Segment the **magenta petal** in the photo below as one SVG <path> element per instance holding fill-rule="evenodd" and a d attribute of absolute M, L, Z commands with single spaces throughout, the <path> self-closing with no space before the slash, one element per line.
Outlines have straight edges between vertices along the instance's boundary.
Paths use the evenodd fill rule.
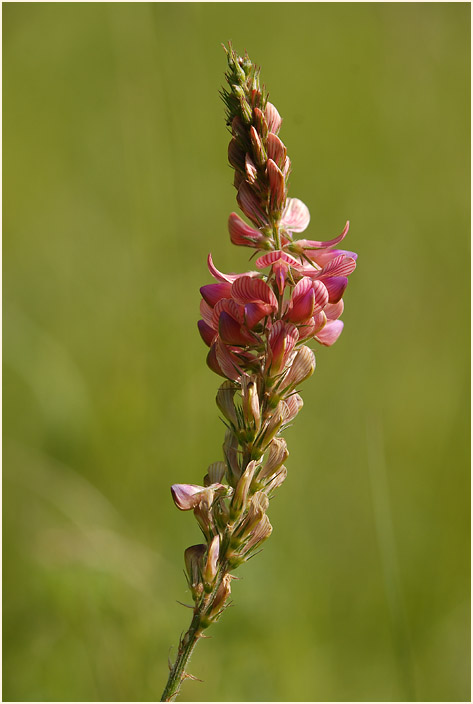
<path fill-rule="evenodd" d="M 251 343 L 254 343 L 254 338 L 248 333 L 245 334 L 244 328 L 230 315 L 224 311 L 220 314 L 219 321 L 219 336 L 223 343 L 238 346 L 246 346 Z"/>
<path fill-rule="evenodd" d="M 212 307 L 222 298 L 230 298 L 231 294 L 232 284 L 228 282 L 212 284 L 205 285 L 200 288 L 200 292 L 205 301 Z"/>
<path fill-rule="evenodd" d="M 281 222 L 281 226 L 292 232 L 303 232 L 307 227 L 310 221 L 310 213 L 308 207 L 300 200 L 296 198 L 288 198 L 286 207 L 282 216 Z"/>
<path fill-rule="evenodd" d="M 197 504 L 199 500 L 199 494 L 205 490 L 205 487 L 189 484 L 176 484 L 171 486 L 171 492 L 175 504 L 179 509 L 184 511 L 193 509 Z"/>
<path fill-rule="evenodd" d="M 328 320 L 326 324 L 320 332 L 315 335 L 315 339 L 320 343 L 325 346 L 330 346 L 334 344 L 340 335 L 343 329 L 344 325 L 342 321 L 338 320 Z"/>
<path fill-rule="evenodd" d="M 198 320 L 198 328 L 201 336 L 206 345 L 210 347 L 216 335 L 216 331 L 209 326 L 204 320 Z"/>
<path fill-rule="evenodd" d="M 273 307 L 268 304 L 264 303 L 249 303 L 245 305 L 245 318 L 246 326 L 251 330 L 264 318 L 268 315 L 273 311 Z"/>
<path fill-rule="evenodd" d="M 329 294 L 329 303 L 337 303 L 342 297 L 346 288 L 349 280 L 345 277 L 330 277 L 323 280 L 323 282 L 327 289 Z"/>
<path fill-rule="evenodd" d="M 293 291 L 287 313 L 287 318 L 294 323 L 300 323 L 305 322 L 312 317 L 314 309 L 315 296 L 312 279 L 305 277 L 298 282 Z"/>
<path fill-rule="evenodd" d="M 217 356 L 217 348 L 218 338 L 212 344 L 206 359 L 206 362 L 209 368 L 215 373 L 225 378 L 226 378 L 226 374 L 222 370 L 218 361 Z"/>
<path fill-rule="evenodd" d="M 271 288 L 262 279 L 252 278 L 248 276 L 242 276 L 233 283 L 232 288 L 232 297 L 238 302 L 243 304 L 261 301 L 270 305 L 276 311 L 278 307 L 277 299 Z"/>

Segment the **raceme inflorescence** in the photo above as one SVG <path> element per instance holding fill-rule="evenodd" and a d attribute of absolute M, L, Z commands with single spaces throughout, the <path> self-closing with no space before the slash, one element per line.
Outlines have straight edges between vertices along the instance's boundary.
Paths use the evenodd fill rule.
<path fill-rule="evenodd" d="M 188 674 L 184 670 L 194 647 L 209 626 L 220 618 L 229 601 L 233 571 L 255 554 L 273 530 L 267 513 L 271 497 L 286 479 L 287 445 L 281 434 L 303 407 L 299 386 L 315 371 L 315 355 L 308 345 L 312 340 L 329 347 L 342 333 L 343 294 L 356 263 L 356 253 L 336 248 L 348 233 L 348 221 L 339 236 L 327 241 L 294 238 L 309 226 L 310 212 L 301 200 L 287 196 L 291 162 L 279 135 L 282 119 L 260 83 L 260 72 L 247 55 L 239 57 L 229 44 L 227 55 L 226 89 L 221 90 L 232 135 L 227 155 L 233 170 L 238 205 L 251 224 L 232 211 L 227 222 L 232 243 L 257 250 L 255 270 L 239 274 L 220 273 L 209 254 L 208 269 L 215 282 L 203 286 L 198 326 L 202 339 L 209 348 L 206 364 L 224 379 L 215 398 L 226 426 L 222 458 L 209 466 L 202 485 L 174 484 L 171 490 L 175 504 L 181 511 L 192 511 L 203 534 L 203 542 L 187 548 L 184 555 L 189 588 L 195 604 L 190 628 L 180 639 L 178 654 L 161 701 L 173 701 Z"/>

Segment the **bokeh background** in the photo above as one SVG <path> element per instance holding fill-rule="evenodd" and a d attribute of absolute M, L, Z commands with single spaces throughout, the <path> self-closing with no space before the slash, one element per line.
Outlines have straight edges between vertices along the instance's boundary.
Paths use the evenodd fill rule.
<path fill-rule="evenodd" d="M 4 700 L 159 700 L 167 675 L 167 662 L 191 616 L 176 600 L 189 601 L 183 574 L 183 550 L 200 539 L 193 517 L 175 510 L 168 486 L 177 481 L 199 483 L 209 463 L 220 459 L 223 430 L 213 398 L 220 381 L 205 366 L 206 350 L 196 330 L 200 285 L 211 282 L 205 262 L 209 250 L 222 271 L 243 271 L 250 251 L 231 247 L 226 230 L 226 217 L 236 206 L 226 151 L 229 138 L 218 93 L 226 63 L 220 43 L 230 39 L 263 67 L 263 79 L 285 122 L 281 134 L 293 163 L 290 193 L 308 203 L 313 217 L 307 237 L 323 239 L 338 234 L 348 217 L 352 225 L 346 245 L 361 255 L 346 295 L 345 333 L 333 348 L 317 350 L 318 369 L 304 389 L 305 407 L 287 436 L 290 448 L 289 477 L 269 509 L 274 532 L 261 555 L 242 568 L 233 590 L 234 604 L 193 657 L 191 671 L 205 683 L 185 682 L 181 699 L 214 701 L 469 700 L 469 124 L 470 7 L 468 3 L 438 4 L 11 3 L 3 5 L 4 95 Z"/>

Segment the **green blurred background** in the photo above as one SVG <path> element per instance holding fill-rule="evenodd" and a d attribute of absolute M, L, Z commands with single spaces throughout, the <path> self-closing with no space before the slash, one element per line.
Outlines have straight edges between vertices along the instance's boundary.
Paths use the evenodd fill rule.
<path fill-rule="evenodd" d="M 302 198 L 312 211 L 309 239 L 335 236 L 351 220 L 346 246 L 361 254 L 346 295 L 345 332 L 332 349 L 317 349 L 318 369 L 304 389 L 305 408 L 287 434 L 290 450 L 289 477 L 269 509 L 274 531 L 262 554 L 242 568 L 233 589 L 234 604 L 193 657 L 190 671 L 205 683 L 185 682 L 181 700 L 468 700 L 469 694 L 469 104 L 470 7 L 468 3 L 438 4 L 11 3 L 3 5 L 4 95 L 4 700 L 159 700 L 167 675 L 167 655 L 191 617 L 175 600 L 189 601 L 183 574 L 183 550 L 200 539 L 193 516 L 176 511 L 168 487 L 178 481 L 199 483 L 209 463 L 220 459 L 223 430 L 213 398 L 220 381 L 205 366 L 206 350 L 196 330 L 200 285 L 210 282 L 205 260 L 209 250 L 221 270 L 244 271 L 250 251 L 230 246 L 225 219 L 236 206 L 226 151 L 229 138 L 218 93 L 226 63 L 220 43 L 230 39 L 262 66 L 263 80 L 285 121 L 281 134 L 293 163 L 290 194 Z"/>

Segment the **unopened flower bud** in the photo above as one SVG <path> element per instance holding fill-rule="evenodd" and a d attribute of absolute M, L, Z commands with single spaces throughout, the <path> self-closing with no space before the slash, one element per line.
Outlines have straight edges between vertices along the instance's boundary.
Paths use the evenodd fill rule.
<path fill-rule="evenodd" d="M 206 487 L 208 487 L 213 484 L 218 484 L 222 481 L 225 474 L 226 467 L 224 462 L 220 461 L 210 464 L 204 479 L 204 483 Z"/>
<path fill-rule="evenodd" d="M 267 155 L 263 145 L 260 137 L 254 126 L 251 126 L 250 131 L 250 137 L 252 145 L 256 163 L 260 166 L 264 165 L 267 159 Z"/>
<path fill-rule="evenodd" d="M 207 549 L 206 545 L 200 544 L 189 547 L 185 551 L 184 556 L 186 569 L 189 576 L 189 582 L 194 598 L 198 593 L 203 591 L 203 587 L 201 583 L 203 566 L 203 559 Z"/>
<path fill-rule="evenodd" d="M 288 408 L 289 414 L 285 422 L 289 422 L 294 419 L 301 409 L 303 405 L 303 399 L 298 393 L 294 393 L 284 400 Z"/>
<path fill-rule="evenodd" d="M 267 139 L 267 149 L 268 157 L 272 159 L 281 170 L 283 168 L 285 163 L 287 154 L 287 150 L 284 144 L 274 133 L 270 132 Z"/>
<path fill-rule="evenodd" d="M 231 430 L 227 430 L 225 436 L 223 446 L 223 450 L 227 466 L 227 480 L 233 488 L 241 475 L 241 470 L 239 462 L 238 447 L 238 440 L 235 435 Z"/>
<path fill-rule="evenodd" d="M 256 524 L 250 537 L 245 547 L 245 553 L 248 555 L 254 548 L 258 546 L 271 535 L 272 531 L 272 527 L 268 517 L 265 513 L 261 520 Z"/>
<path fill-rule="evenodd" d="M 254 461 L 249 462 L 245 470 L 239 480 L 234 493 L 231 504 L 231 514 L 235 517 L 239 515 L 246 504 L 251 483 L 255 474 L 256 462 Z"/>
<path fill-rule="evenodd" d="M 259 430 L 261 423 L 260 404 L 256 384 L 254 380 L 246 374 L 243 374 L 241 379 L 242 391 L 242 403 L 243 415 L 247 425 L 251 426 L 257 430 Z"/>
<path fill-rule="evenodd" d="M 282 123 L 282 119 L 278 111 L 272 103 L 267 102 L 265 109 L 265 116 L 268 126 L 269 131 L 274 133 L 274 135 L 278 133 Z"/>
<path fill-rule="evenodd" d="M 272 440 L 269 448 L 269 452 L 267 460 L 257 478 L 260 479 L 271 476 L 283 465 L 289 454 L 286 441 L 282 437 L 277 437 Z"/>
<path fill-rule="evenodd" d="M 285 183 L 285 179 L 283 174 L 276 164 L 272 159 L 267 159 L 267 171 L 270 189 L 270 208 L 273 213 L 277 213 L 281 211 L 284 205 L 286 197 Z"/>
<path fill-rule="evenodd" d="M 256 129 L 261 136 L 263 140 L 266 140 L 268 133 L 268 125 L 265 117 L 262 111 L 258 107 L 254 107 L 253 113 L 256 125 Z"/>
<path fill-rule="evenodd" d="M 231 381 L 225 381 L 220 387 L 217 393 L 216 400 L 218 407 L 228 421 L 229 420 L 235 428 L 238 428 L 238 422 L 234 402 L 234 396 L 236 391 L 236 387 Z"/>
<path fill-rule="evenodd" d="M 251 498 L 247 514 L 238 531 L 238 537 L 244 539 L 254 532 L 257 524 L 262 520 L 269 505 L 269 500 L 267 495 L 262 491 L 258 491 Z"/>
<path fill-rule="evenodd" d="M 215 535 L 212 540 L 208 549 L 208 553 L 206 563 L 203 572 L 203 577 L 206 587 L 211 588 L 217 574 L 220 545 L 220 540 L 218 535 Z"/>
<path fill-rule="evenodd" d="M 229 573 L 225 574 L 219 587 L 216 594 L 209 616 L 211 620 L 215 620 L 220 614 L 225 605 L 225 603 L 231 592 L 231 588 L 230 585 L 232 577 Z M 211 624 L 209 620 L 209 623 L 203 623 L 204 627 Z"/>
<path fill-rule="evenodd" d="M 273 414 L 268 421 L 261 440 L 261 444 L 263 448 L 266 448 L 273 439 L 280 429 L 288 414 L 288 410 L 286 404 L 282 401 L 280 401 L 277 406 Z"/>
<path fill-rule="evenodd" d="M 270 494 L 273 491 L 279 487 L 285 480 L 287 476 L 287 468 L 283 465 L 279 470 L 272 480 L 266 485 L 265 489 L 266 493 Z"/>
<path fill-rule="evenodd" d="M 296 386 L 312 375 L 315 369 L 316 363 L 314 354 L 311 349 L 306 346 L 302 346 L 298 351 L 286 376 L 281 387 L 288 388 Z"/>

